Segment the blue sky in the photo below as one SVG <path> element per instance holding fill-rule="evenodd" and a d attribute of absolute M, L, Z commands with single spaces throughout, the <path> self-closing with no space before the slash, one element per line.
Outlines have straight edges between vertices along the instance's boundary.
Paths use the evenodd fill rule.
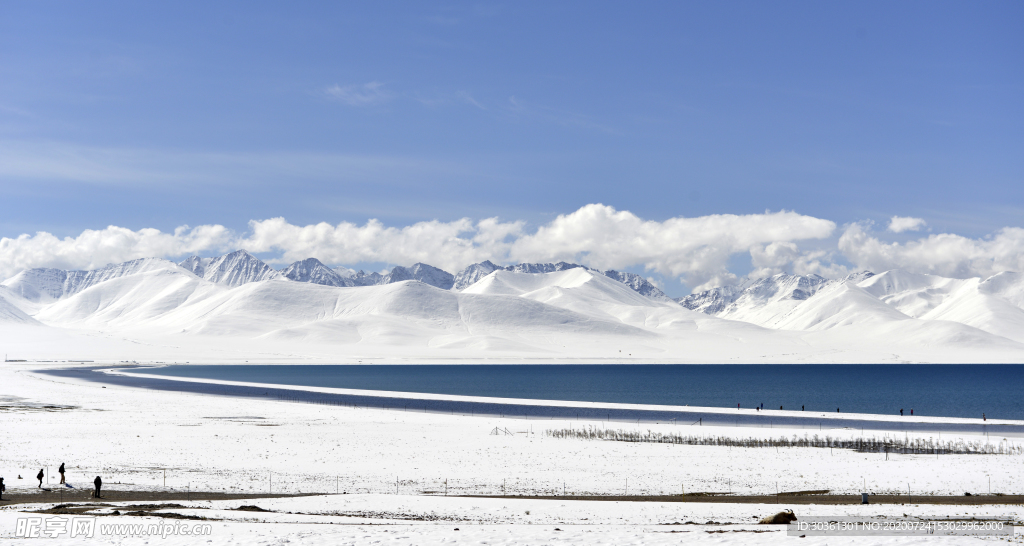
<path fill-rule="evenodd" d="M 134 230 L 218 224 L 243 233 L 249 221 L 283 217 L 293 224 L 381 221 L 388 226 L 494 217 L 538 226 L 595 202 L 651 220 L 787 210 L 845 225 L 872 220 L 882 225 L 893 215 L 923 218 L 932 230 L 978 239 L 1021 222 L 1024 194 L 1024 7 L 1020 2 L 813 2 L 514 3 L 0 2 L 0 189 L 5 203 L 0 238 L 45 231 L 61 238 L 112 225 Z"/>

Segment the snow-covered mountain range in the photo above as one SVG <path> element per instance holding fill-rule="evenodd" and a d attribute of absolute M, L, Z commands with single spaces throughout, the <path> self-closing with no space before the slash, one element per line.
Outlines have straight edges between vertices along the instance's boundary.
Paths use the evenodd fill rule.
<path fill-rule="evenodd" d="M 123 351 L 150 354 L 225 354 L 320 355 L 333 361 L 350 357 L 449 360 L 489 358 L 669 362 L 749 362 L 1024 361 L 1024 275 L 1006 272 L 984 279 L 952 279 L 891 270 L 877 275 L 866 272 L 833 281 L 816 276 L 777 275 L 737 287 L 722 287 L 673 301 L 641 276 L 565 263 L 499 266 L 491 262 L 475 263 L 454 275 L 425 264 L 397 267 L 383 274 L 330 268 L 312 257 L 277 271 L 243 250 L 215 258 L 189 258 L 178 264 L 163 259 L 142 259 L 88 271 L 30 269 L 0 283 L 0 344 L 33 352 L 84 350 L 121 355 Z"/>

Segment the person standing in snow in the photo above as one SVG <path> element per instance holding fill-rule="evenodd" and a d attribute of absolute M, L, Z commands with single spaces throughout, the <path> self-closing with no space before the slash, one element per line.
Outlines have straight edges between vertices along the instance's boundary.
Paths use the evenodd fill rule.
<path fill-rule="evenodd" d="M 2 500 L 2 495 L 5 490 L 4 479 L 3 477 L 0 477 L 0 500 Z"/>
<path fill-rule="evenodd" d="M 101 491 L 102 481 L 100 476 L 97 476 L 94 481 L 95 490 L 94 495 L 95 498 L 101 498 Z"/>
<path fill-rule="evenodd" d="M 904 409 L 902 408 L 898 411 L 900 411 L 900 415 L 903 416 L 904 416 Z"/>
<path fill-rule="evenodd" d="M 58 470 L 58 471 L 60 475 L 60 484 L 65 484 L 65 466 L 63 462 L 62 462 Z"/>
<path fill-rule="evenodd" d="M 43 469 L 40 469 L 40 470 L 36 477 L 39 481 L 39 485 L 36 487 L 41 488 L 43 479 L 44 479 L 45 474 Z"/>

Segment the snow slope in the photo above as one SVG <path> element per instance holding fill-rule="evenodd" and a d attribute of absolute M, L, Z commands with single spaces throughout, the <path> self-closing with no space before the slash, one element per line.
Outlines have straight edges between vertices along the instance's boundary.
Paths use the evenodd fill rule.
<path fill-rule="evenodd" d="M 638 274 L 626 272 L 620 272 L 613 270 L 604 271 L 605 276 L 614 280 L 619 281 L 638 293 L 647 297 L 660 301 L 668 302 L 675 301 L 670 298 L 662 291 L 648 280 Z"/>
<path fill-rule="evenodd" d="M 897 270 L 893 270 L 863 281 L 859 286 L 888 305 L 911 317 L 927 320 L 948 320 L 972 326 L 991 333 L 1019 341 L 1024 341 L 1024 284 L 1024 276 L 1017 273 L 1001 273 L 987 279 L 952 279 L 929 275 L 914 274 Z"/>
<path fill-rule="evenodd" d="M 361 288 L 338 288 L 278 279 L 231 288 L 194 277 L 186 272 L 167 269 L 114 279 L 48 306 L 36 316 L 46 324 L 74 328 L 114 328 L 124 331 L 143 331 L 166 335 L 178 333 L 225 337 L 261 338 L 297 342 L 310 341 L 337 344 L 398 344 L 408 347 L 444 346 L 480 342 L 481 346 L 533 350 L 530 338 L 558 335 L 586 335 L 648 337 L 652 334 L 608 317 L 595 317 L 524 298 L 500 298 L 455 293 L 413 281 Z M 617 285 L 618 290 L 644 300 L 623 286 Z"/>
<path fill-rule="evenodd" d="M 1019 342 L 1024 342 L 1024 276 L 1018 273 L 1004 272 L 987 279 L 955 279 L 893 270 L 877 275 L 865 271 L 839 280 L 827 280 L 817 276 L 777 275 L 755 281 L 744 287 L 720 287 L 676 300 L 683 306 L 716 317 L 747 322 L 769 328 L 804 331 L 820 331 L 842 326 L 891 325 L 882 329 L 891 332 L 892 323 L 910 318 L 932 323 L 938 335 L 960 339 L 971 345 L 979 343 L 977 330 Z M 959 324 L 970 328 L 961 328 L 944 322 Z M 900 328 L 918 328 L 911 323 Z M 922 338 L 914 333 L 911 338 Z"/>
<path fill-rule="evenodd" d="M 383 358 L 410 361 L 478 361 L 482 358 L 598 361 L 685 362 L 874 362 L 897 361 L 958 362 L 1024 362 L 1024 344 L 1019 332 L 1021 276 L 1011 275 L 954 283 L 905 278 L 828 281 L 780 275 L 752 285 L 716 316 L 645 295 L 600 271 L 568 264 L 532 265 L 520 269 L 556 269 L 545 274 L 496 269 L 460 291 L 443 289 L 451 278 L 428 266 L 396 269 L 401 274 L 418 275 L 441 284 L 442 289 L 413 279 L 362 287 L 331 286 L 313 282 L 296 282 L 281 274 L 267 275 L 263 263 L 240 251 L 217 259 L 186 262 L 190 270 L 163 260 L 142 260 L 62 277 L 43 270 L 24 272 L 4 283 L 0 292 L 0 344 L 36 355 L 72 354 L 83 359 L 91 354 L 163 360 L 162 353 L 184 359 L 314 359 Z M 918 318 L 901 311 L 899 307 L 924 308 L 911 294 L 940 284 L 947 295 Z M 309 259 L 287 269 L 290 276 L 313 279 L 337 273 Z M 14 325 L 36 325 L 30 336 Z"/>
<path fill-rule="evenodd" d="M 829 283 L 828 279 L 815 275 L 803 276 L 780 274 L 764 279 L 760 279 L 742 291 L 731 304 L 725 307 L 717 316 L 757 324 L 768 327 L 777 327 L 777 323 L 787 314 L 813 295 L 822 287 Z"/>
<path fill-rule="evenodd" d="M 641 328 L 655 329 L 673 327 L 696 329 L 696 321 L 707 318 L 682 308 L 673 302 L 656 301 L 641 295 L 622 283 L 613 280 L 598 271 L 584 268 L 571 268 L 545 274 L 528 274 L 497 270 L 464 290 L 463 294 L 499 295 L 520 297 L 571 310 L 593 317 L 617 321 Z"/>
<path fill-rule="evenodd" d="M 29 301 L 47 303 L 73 295 L 92 286 L 112 279 L 150 271 L 177 268 L 172 262 L 157 258 L 145 258 L 117 264 L 112 264 L 100 269 L 87 271 L 69 271 L 47 268 L 40 268 L 25 270 L 0 284 L 6 287 L 12 292 Z"/>
<path fill-rule="evenodd" d="M 26 313 L 23 309 L 28 302 L 25 301 L 5 286 L 0 285 L 0 324 L 6 323 L 10 324 L 14 323 L 19 324 L 38 324 L 38 322 Z"/>
<path fill-rule="evenodd" d="M 518 273 L 551 273 L 575 269 L 581 269 L 589 271 L 599 271 L 579 264 L 572 264 L 564 262 L 552 263 L 523 263 L 502 267 L 488 261 L 470 265 L 458 273 L 455 277 L 452 288 L 454 290 L 463 290 L 496 270 L 503 270 Z M 659 301 L 674 301 L 652 283 L 638 274 L 611 270 L 603 271 L 604 275 L 625 285 L 640 294 Z"/>

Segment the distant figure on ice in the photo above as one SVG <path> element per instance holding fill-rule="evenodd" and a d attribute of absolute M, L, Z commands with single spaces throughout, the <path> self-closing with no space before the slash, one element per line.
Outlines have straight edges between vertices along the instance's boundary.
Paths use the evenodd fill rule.
<path fill-rule="evenodd" d="M 803 404 L 801 407 L 801 411 L 804 411 L 805 410 L 805 406 Z"/>
<path fill-rule="evenodd" d="M 740 409 L 740 403 L 737 404 L 737 409 Z"/>
<path fill-rule="evenodd" d="M 41 469 L 40 470 L 36 477 L 39 481 L 39 485 L 36 487 L 41 488 L 43 479 L 44 479 L 44 471 L 45 470 Z"/>
<path fill-rule="evenodd" d="M 3 477 L 0 477 L 0 500 L 2 500 L 2 495 L 5 490 L 4 479 Z"/>
<path fill-rule="evenodd" d="M 63 462 L 62 462 L 58 470 L 58 471 L 60 475 L 60 484 L 65 484 L 65 466 Z"/>
<path fill-rule="evenodd" d="M 780 410 L 784 409 L 783 408 L 782 404 L 781 406 L 780 404 Z"/>
<path fill-rule="evenodd" d="M 900 411 L 900 415 L 903 416 L 904 416 L 904 409 L 902 408 L 898 411 Z"/>
<path fill-rule="evenodd" d="M 986 415 L 987 414 L 983 413 L 983 421 L 987 421 Z"/>
<path fill-rule="evenodd" d="M 912 408 L 910 411 L 911 416 L 915 415 L 914 414 L 914 410 Z"/>
<path fill-rule="evenodd" d="M 100 476 L 97 476 L 94 481 L 95 490 L 94 495 L 95 498 L 101 498 L 101 491 L 102 481 Z"/>
<path fill-rule="evenodd" d="M 840 408 L 837 408 L 837 413 L 841 412 L 840 411 Z"/>

